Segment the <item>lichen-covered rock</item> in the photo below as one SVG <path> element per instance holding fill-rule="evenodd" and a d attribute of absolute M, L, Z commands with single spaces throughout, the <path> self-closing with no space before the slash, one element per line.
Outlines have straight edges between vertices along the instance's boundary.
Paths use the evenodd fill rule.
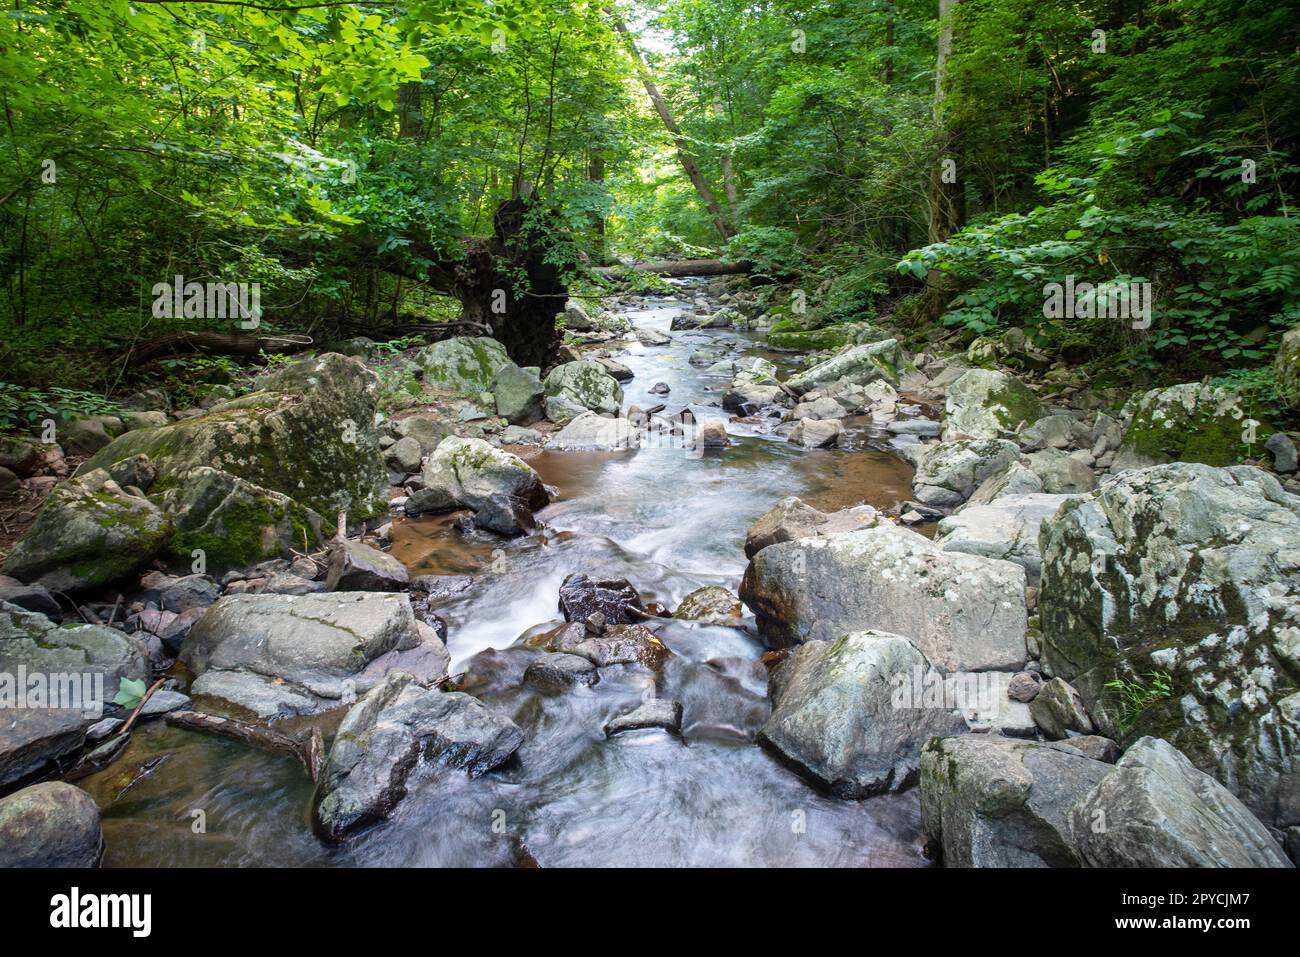
<path fill-rule="evenodd" d="M 1024 568 L 1009 562 L 944 551 L 917 533 L 885 523 L 865 530 L 771 545 L 755 554 L 743 578 L 740 595 L 756 616 L 760 631 L 771 645 L 786 646 L 812 640 L 834 640 L 848 633 L 872 630 L 908 636 L 928 659 L 946 670 L 976 671 L 1019 667 L 1027 659 Z"/>
<path fill-rule="evenodd" d="M 640 448 L 643 433 L 631 420 L 622 417 L 609 418 L 584 410 L 567 423 L 560 431 L 552 435 L 545 445 L 550 449 L 576 451 L 606 451 L 631 450 Z"/>
<path fill-rule="evenodd" d="M 1122 444 L 1113 463 L 1114 470 L 1180 461 L 1196 462 L 1217 466 L 1234 464 L 1259 451 L 1271 430 L 1262 425 L 1256 426 L 1254 445 L 1244 441 L 1249 432 L 1245 423 L 1247 416 L 1239 395 L 1230 389 L 1205 383 L 1185 383 L 1162 389 L 1152 390 L 1134 398 L 1125 408 L 1123 417 L 1127 422 Z"/>
<path fill-rule="evenodd" d="M 158 469 L 153 495 L 183 482 L 182 476 L 204 466 L 223 471 L 268 490 L 289 496 L 296 504 L 331 517 L 344 508 L 354 523 L 387 513 L 388 484 L 374 422 L 379 389 L 375 376 L 356 359 L 332 353 L 290 364 L 257 380 L 257 391 L 217 404 L 200 415 L 181 420 L 165 427 L 127 432 L 90 458 L 78 471 L 79 475 L 144 453 Z"/>
<path fill-rule="evenodd" d="M 45 782 L 25 788 L 0 800 L 0 868 L 89 868 L 98 866 L 104 847 L 99 808 L 89 794 L 73 785 L 61 782 Z"/>
<path fill-rule="evenodd" d="M 901 705 L 896 692 L 901 687 L 932 676 L 934 668 L 913 643 L 898 635 L 875 631 L 861 631 L 830 641 L 811 641 L 799 647 L 777 668 L 769 684 L 774 710 L 760 732 L 759 739 L 838 797 L 857 798 L 903 789 L 915 782 L 921 748 L 932 737 L 963 732 L 964 724 L 960 712 L 950 707 L 932 707 L 919 700 Z"/>
<path fill-rule="evenodd" d="M 621 386 L 601 365 L 589 361 L 580 360 L 561 364 L 552 369 L 543 382 L 546 396 L 566 398 L 590 411 L 614 414 L 620 412 L 623 395 Z"/>
<path fill-rule="evenodd" d="M 1090 448 L 1092 444 L 1092 430 L 1072 414 L 1064 413 L 1046 415 L 1022 429 L 1017 436 L 1022 446 L 1029 449 L 1045 449 Z"/>
<path fill-rule="evenodd" d="M 102 469 L 94 469 L 56 486 L 48 497 L 31 528 L 10 553 L 3 566 L 4 573 L 26 582 L 36 582 L 53 591 L 70 591 L 108 584 L 138 569 L 162 549 L 171 530 L 163 513 L 148 499 L 126 492 Z"/>
<path fill-rule="evenodd" d="M 1041 404 L 1035 395 L 1015 377 L 999 371 L 987 369 L 970 369 L 957 378 L 947 390 L 943 434 L 945 441 L 959 438 L 994 439 L 1006 432 L 1013 432 L 1024 423 L 1034 423 L 1041 415 Z"/>
<path fill-rule="evenodd" d="M 406 783 L 416 763 L 422 759 L 436 766 L 463 769 L 474 778 L 500 765 L 510 757 L 523 741 L 523 734 L 515 724 L 469 695 L 421 687 L 410 674 L 392 673 L 353 706 L 340 725 L 313 799 L 313 825 L 320 836 L 336 842 L 362 826 L 384 819 L 407 793 Z"/>
<path fill-rule="evenodd" d="M 1074 494 L 1092 491 L 1096 486 L 1096 478 L 1091 469 L 1082 461 L 1055 448 L 1048 448 L 1028 455 L 1029 467 L 1040 480 L 1044 492 L 1051 494 Z"/>
<path fill-rule="evenodd" d="M 346 592 L 302 595 L 228 595 L 217 601 L 191 629 L 182 646 L 180 659 L 197 677 L 191 689 L 195 695 L 219 698 L 265 717 L 319 712 L 342 702 L 351 694 L 361 694 L 383 677 L 383 669 L 367 667 L 383 656 L 419 648 L 423 641 L 408 596 L 394 593 Z"/>
<path fill-rule="evenodd" d="M 1010 561 L 1025 567 L 1027 583 L 1031 586 L 1037 585 L 1041 572 L 1041 559 L 1038 540 L 1040 527 L 1043 521 L 1053 515 L 1069 497 L 1065 495 L 1032 494 L 1000 497 L 985 505 L 964 505 L 956 514 L 943 518 L 938 525 L 935 543 L 945 550 Z"/>
<path fill-rule="evenodd" d="M 865 385 L 883 378 L 893 386 L 899 383 L 899 368 L 902 362 L 902 352 L 896 339 L 886 339 L 877 342 L 849 347 L 836 355 L 789 379 L 786 385 L 795 392 L 801 395 L 817 387 L 842 380 L 859 385 Z"/>
<path fill-rule="evenodd" d="M 200 467 L 182 475 L 158 498 L 175 529 L 167 550 L 188 565 L 201 551 L 208 573 L 217 574 L 287 555 L 292 551 L 309 552 L 319 544 L 324 523 L 317 513 L 296 503 L 291 497 L 264 488 L 212 468 Z"/>
<path fill-rule="evenodd" d="M 1300 541 L 1300 498 L 1284 492 L 1272 475 L 1250 467 L 1215 468 L 1200 464 L 1176 463 L 1121 473 L 1104 481 L 1096 493 L 1067 502 L 1041 529 L 1043 573 L 1039 598 L 1044 666 L 1076 687 L 1108 737 L 1151 734 L 1167 739 L 1198 767 L 1224 784 L 1267 824 L 1279 830 L 1300 823 Z M 1123 679 L 1146 689 L 1146 705 L 1135 714 L 1123 708 L 1123 697 L 1105 685 Z M 1167 672 L 1171 691 L 1158 694 L 1151 672 Z"/>
<path fill-rule="evenodd" d="M 475 525 L 506 535 L 522 535 L 534 527 L 533 512 L 549 503 L 549 495 L 536 472 L 518 457 L 508 452 L 495 448 L 484 440 L 450 436 L 441 442 L 435 451 L 426 459 L 422 476 L 424 487 L 407 499 L 406 510 L 411 514 L 467 508 L 475 512 Z"/>
<path fill-rule="evenodd" d="M 916 459 L 916 470 L 913 480 L 913 496 L 923 504 L 939 508 L 950 508 L 959 505 L 974 493 L 981 483 L 1019 460 L 1020 450 L 1013 442 L 996 439 L 945 441 L 928 447 Z"/>
<path fill-rule="evenodd" d="M 543 417 L 543 404 L 546 392 L 536 369 L 523 369 L 513 363 L 509 363 L 496 372 L 489 389 L 495 399 L 497 414 L 512 424 L 532 422 Z"/>
<path fill-rule="evenodd" d="M 935 739 L 924 748 L 920 761 L 922 827 L 928 839 L 942 848 L 943 864 L 948 867 L 1069 867 L 1082 864 L 1074 840 L 1071 817 L 1073 806 L 1112 770 L 1111 765 L 1088 758 L 1079 751 L 1060 745 L 985 734 Z"/>
<path fill-rule="evenodd" d="M 459 395 L 476 397 L 482 393 L 491 391 L 491 383 L 496 374 L 510 362 L 505 346 L 496 340 L 488 337 L 456 337 L 437 342 L 420 350 L 416 355 L 416 362 L 423 368 L 426 383 L 435 388 Z"/>
<path fill-rule="evenodd" d="M 1218 782 L 1193 766 L 1178 750 L 1164 740 L 1145 736 L 1127 749 L 1112 772 L 1104 777 L 1072 809 L 1073 835 L 1083 862 L 1092 867 L 1273 867 L 1288 868 L 1292 866 L 1276 840 L 1252 813 Z"/>
<path fill-rule="evenodd" d="M 1057 677 L 1044 683 L 1030 704 L 1030 712 L 1036 723 L 1048 740 L 1060 740 L 1072 734 L 1091 735 L 1096 729 L 1077 691 L 1061 678 Z"/>
<path fill-rule="evenodd" d="M 0 601 L 0 672 L 15 681 L 20 669 L 31 675 L 103 675 L 102 699 L 97 702 L 83 700 L 83 710 L 30 707 L 5 709 L 0 724 L 0 788 L 39 772 L 50 763 L 83 746 L 86 730 L 102 715 L 93 713 L 115 697 L 122 679 L 143 680 L 151 673 L 145 645 L 122 632 L 105 626 L 82 624 L 63 628 L 42 615 Z M 91 694 L 96 690 L 92 676 Z"/>
<path fill-rule="evenodd" d="M 756 520 L 746 532 L 745 555 L 750 558 L 769 545 L 817 536 L 826 536 L 871 527 L 881 520 L 878 512 L 870 506 L 857 506 L 831 513 L 825 513 L 808 505 L 796 496 L 788 496 Z"/>

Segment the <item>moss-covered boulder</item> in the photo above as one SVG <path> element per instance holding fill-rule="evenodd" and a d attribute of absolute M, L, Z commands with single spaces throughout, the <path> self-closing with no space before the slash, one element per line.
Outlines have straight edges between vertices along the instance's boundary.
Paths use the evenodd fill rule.
<path fill-rule="evenodd" d="M 499 370 L 510 362 L 505 346 L 496 340 L 488 337 L 456 337 L 432 344 L 417 352 L 416 361 L 424 368 L 425 381 L 434 388 L 459 395 L 476 397 L 482 393 L 490 391 L 491 382 Z"/>
<path fill-rule="evenodd" d="M 55 487 L 25 537 L 14 548 L 3 565 L 3 573 L 26 582 L 36 582 L 53 591 L 80 590 L 110 583 L 140 568 L 163 548 L 169 534 L 168 523 L 162 512 L 148 499 L 125 492 L 103 469 L 94 469 Z"/>
<path fill-rule="evenodd" d="M 301 506 L 329 516 L 344 509 L 353 523 L 387 513 L 388 485 L 374 421 L 379 390 L 376 377 L 357 360 L 332 353 L 290 365 L 257 381 L 258 391 L 218 404 L 203 414 L 162 427 L 126 433 L 87 461 L 78 472 L 107 467 L 135 455 L 146 454 L 158 471 L 153 493 L 162 493 L 197 468 L 205 466 L 223 471 L 267 490 L 288 496 Z"/>
<path fill-rule="evenodd" d="M 1018 378 L 996 370 L 972 368 L 961 374 L 948 389 L 945 402 L 944 439 L 949 440 L 961 437 L 983 439 L 997 438 L 1004 433 L 1013 432 L 1023 424 L 1035 422 L 1042 414 L 1041 404 L 1036 396 Z"/>
<path fill-rule="evenodd" d="M 810 351 L 837 350 L 852 340 L 858 327 L 848 324 L 833 324 L 815 328 L 809 328 L 797 320 L 787 318 L 776 321 L 767 332 L 767 343 L 777 349 Z"/>
<path fill-rule="evenodd" d="M 177 478 L 177 482 L 158 499 L 173 523 L 174 534 L 169 544 L 169 552 L 185 563 L 192 562 L 200 550 L 208 573 L 218 575 L 232 569 L 246 567 L 267 559 L 286 556 L 292 548 L 307 553 L 320 545 L 323 522 L 316 512 L 298 504 L 288 496 L 263 488 L 224 472 L 206 467 L 200 467 Z"/>
<path fill-rule="evenodd" d="M 1272 429 L 1261 422 L 1248 429 L 1248 415 L 1236 391 L 1206 383 L 1185 383 L 1167 388 L 1148 391 L 1130 401 L 1121 417 L 1127 420 L 1123 441 L 1114 461 L 1114 468 L 1137 468 L 1176 461 L 1198 462 L 1215 466 L 1236 465 L 1252 454 L 1258 455 Z"/>
<path fill-rule="evenodd" d="M 1199 464 L 1177 463 L 1124 472 L 1103 482 L 1097 492 L 1068 501 L 1041 526 L 1042 583 L 1039 598 L 1044 666 L 1076 687 L 1105 735 L 1118 739 L 1149 734 L 1169 740 L 1199 768 L 1217 778 L 1277 832 L 1300 823 L 1300 499 L 1285 492 L 1271 475 L 1251 467 L 1214 468 Z M 1106 686 L 1112 681 L 1128 682 L 1124 690 Z"/>
<path fill-rule="evenodd" d="M 558 365 L 546 377 L 543 384 L 546 396 L 566 398 L 588 410 L 598 412 L 616 413 L 620 411 L 623 396 L 621 385 L 600 365 L 591 361 L 579 360 Z"/>
<path fill-rule="evenodd" d="M 836 355 L 789 379 L 786 384 L 799 395 L 830 383 L 843 380 L 851 384 L 864 385 L 883 379 L 896 386 L 899 380 L 899 368 L 902 361 L 901 349 L 896 339 L 887 339 L 876 342 L 853 346 L 845 349 Z"/>
<path fill-rule="evenodd" d="M 483 440 L 450 436 L 442 441 L 434 452 L 426 459 L 422 477 L 425 486 L 411 495 L 406 506 L 408 513 L 419 514 L 466 508 L 474 511 L 477 525 L 505 535 L 521 535 L 533 528 L 532 512 L 549 503 L 549 495 L 536 472 L 515 455 L 496 448 Z"/>

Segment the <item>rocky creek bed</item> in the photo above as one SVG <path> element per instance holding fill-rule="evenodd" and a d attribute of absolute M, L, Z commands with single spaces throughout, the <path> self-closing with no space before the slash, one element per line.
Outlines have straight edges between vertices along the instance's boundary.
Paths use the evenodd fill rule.
<path fill-rule="evenodd" d="M 1185 462 L 1178 437 L 1235 424 L 1221 397 L 1195 384 L 1137 397 L 1111 416 L 1086 394 L 1011 374 L 1019 344 L 982 345 L 967 355 L 908 354 L 885 331 L 863 326 L 841 347 L 811 357 L 770 348 L 759 294 L 741 281 L 679 282 L 676 294 L 565 312 L 570 352 L 553 370 L 519 369 L 491 339 L 452 338 L 392 360 L 327 354 L 284 368 L 210 408 L 74 425 L 67 450 L 7 441 L 2 464 L 31 483 L 61 478 L 26 538 L 8 555 L 0 588 L 0 671 L 83 670 L 103 674 L 110 699 L 124 681 L 162 681 L 127 734 L 130 708 L 109 709 L 107 723 L 64 711 L 24 709 L 0 735 L 0 863 L 101 862 L 108 866 L 267 865 L 1141 865 L 1289 866 L 1300 852 L 1300 511 L 1290 438 L 1271 439 L 1265 468 Z M 192 711 L 227 716 L 288 741 L 289 752 L 197 731 L 174 716 Z M 63 451 L 87 455 L 72 477 L 59 476 Z M 349 537 L 332 542 L 340 511 Z"/>

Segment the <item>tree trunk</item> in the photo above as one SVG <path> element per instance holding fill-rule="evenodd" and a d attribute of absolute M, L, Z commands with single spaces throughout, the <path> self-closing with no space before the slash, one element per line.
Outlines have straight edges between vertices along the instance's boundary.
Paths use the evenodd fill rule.
<path fill-rule="evenodd" d="M 957 131 L 951 125 L 948 118 L 950 72 L 954 41 L 956 9 L 961 0 L 940 0 L 940 29 L 936 62 L 936 73 L 933 114 L 937 132 L 938 155 L 931 167 L 928 195 L 929 205 L 929 241 L 933 243 L 944 242 L 963 225 L 965 218 L 964 190 L 961 179 L 964 172 L 955 153 L 958 139 Z M 951 160 L 954 165 L 948 166 L 946 160 Z"/>
<path fill-rule="evenodd" d="M 650 73 L 647 65 L 636 46 L 634 39 L 621 19 L 614 14 L 613 20 L 616 30 L 623 36 L 634 61 L 639 76 L 666 129 L 674 139 L 674 145 L 680 162 L 685 172 L 712 218 L 715 226 L 724 242 L 731 239 L 734 231 L 715 195 L 708 183 L 682 132 Z"/>

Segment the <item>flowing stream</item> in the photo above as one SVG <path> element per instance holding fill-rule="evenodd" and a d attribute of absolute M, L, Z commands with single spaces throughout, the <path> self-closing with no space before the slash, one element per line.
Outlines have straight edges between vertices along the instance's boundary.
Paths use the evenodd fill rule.
<path fill-rule="evenodd" d="M 528 460 L 561 496 L 540 514 L 541 532 L 515 541 L 459 529 L 446 517 L 395 522 L 393 552 L 414 574 L 473 575 L 474 584 L 437 612 L 448 620 L 453 673 L 466 673 L 465 688 L 510 716 L 526 735 L 514 761 L 475 781 L 456 771 L 423 767 L 412 776 L 409 793 L 389 820 L 335 848 L 316 840 L 307 822 L 312 785 L 293 760 L 155 723 L 140 729 L 117 764 L 83 782 L 103 807 L 107 865 L 563 866 L 568 865 L 922 866 L 917 791 L 853 802 L 824 797 L 753 740 L 769 711 L 761 644 L 747 631 L 677 622 L 654 623 L 660 638 L 674 653 L 653 692 L 684 704 L 683 738 L 650 729 L 605 739 L 604 722 L 638 704 L 649 687 L 647 672 L 628 667 L 604 668 L 598 685 L 550 697 L 520 685 L 523 670 L 537 652 L 511 647 L 521 635 L 558 621 L 557 592 L 570 572 L 631 580 L 645 599 L 673 608 L 688 592 L 713 583 L 737 590 L 746 562 L 742 547 L 746 528 L 781 498 L 792 493 L 825 510 L 856 504 L 893 505 L 910 493 L 910 468 L 882 449 L 885 437 L 850 419 L 848 449 L 807 452 L 750 424 L 730 423 L 732 447 L 704 457 L 669 448 L 607 453 L 535 452 Z M 697 350 L 773 357 L 746 332 L 674 332 L 669 346 L 630 345 L 620 360 L 635 372 L 625 389 L 625 405 L 692 407 L 698 416 L 726 417 L 718 407 L 728 379 L 707 377 L 689 358 Z M 701 286 L 684 280 L 686 297 L 623 311 L 634 326 L 665 330 Z M 342 714 L 317 719 L 328 735 Z M 658 381 L 671 387 L 667 397 L 649 393 Z"/>

